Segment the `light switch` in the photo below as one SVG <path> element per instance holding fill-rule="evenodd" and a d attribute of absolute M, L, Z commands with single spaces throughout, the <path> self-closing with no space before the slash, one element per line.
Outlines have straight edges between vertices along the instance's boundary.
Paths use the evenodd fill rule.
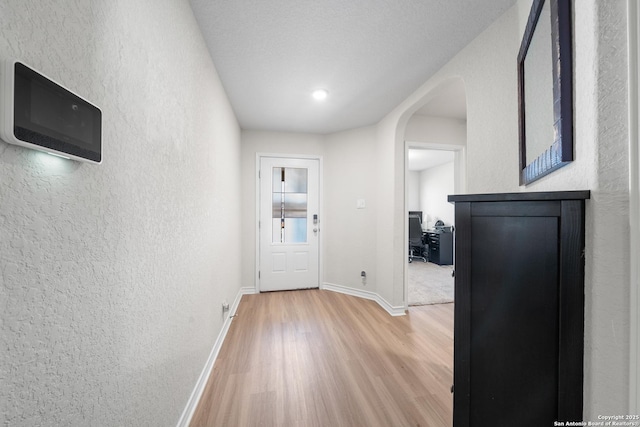
<path fill-rule="evenodd" d="M 366 207 L 365 200 L 366 199 L 357 199 L 357 209 L 364 209 Z"/>

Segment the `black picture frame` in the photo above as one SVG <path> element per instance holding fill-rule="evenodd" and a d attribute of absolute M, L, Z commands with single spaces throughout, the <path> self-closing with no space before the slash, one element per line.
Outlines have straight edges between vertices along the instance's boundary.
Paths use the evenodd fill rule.
<path fill-rule="evenodd" d="M 573 118 L 573 79 L 571 0 L 534 0 L 530 13 L 518 56 L 519 125 L 520 173 L 520 185 L 527 185 L 574 161 Z M 554 141 L 550 141 L 550 146 L 535 159 L 526 159 L 526 133 L 525 88 L 526 82 L 524 65 L 527 52 L 535 31 L 545 1 L 550 1 L 552 44 L 549 51 L 552 56 L 553 78 L 553 119 Z"/>

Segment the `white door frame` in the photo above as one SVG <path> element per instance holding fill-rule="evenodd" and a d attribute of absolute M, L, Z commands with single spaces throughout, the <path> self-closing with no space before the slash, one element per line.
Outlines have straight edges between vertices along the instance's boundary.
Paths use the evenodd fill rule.
<path fill-rule="evenodd" d="M 637 414 L 640 410 L 640 340 L 638 336 L 640 332 L 640 268 L 635 261 L 640 259 L 640 154 L 639 140 L 640 133 L 638 124 L 640 120 L 640 13 L 636 0 L 628 0 L 627 4 L 628 20 L 629 94 L 629 152 L 630 220 L 630 311 L 629 404 L 629 414 Z"/>
<path fill-rule="evenodd" d="M 466 145 L 445 144 L 405 141 L 404 158 L 404 189 L 405 193 L 404 198 L 404 242 L 408 242 L 409 231 L 408 218 L 408 182 L 409 178 L 408 161 L 408 157 L 409 149 L 423 149 L 430 150 L 451 151 L 455 153 L 454 162 L 454 194 L 464 194 L 466 191 Z M 408 259 L 408 244 L 404 244 L 404 249 L 404 309 L 408 310 L 408 270 L 409 266 Z"/>
<path fill-rule="evenodd" d="M 265 157 L 294 159 L 319 160 L 319 217 L 318 224 L 319 228 L 318 239 L 318 249 L 319 289 L 323 289 L 323 232 L 326 226 L 323 224 L 324 218 L 323 189 L 323 156 L 315 155 L 288 154 L 280 153 L 264 153 L 256 152 L 255 180 L 255 195 L 256 199 L 255 206 L 255 265 L 254 280 L 256 292 L 260 292 L 260 283 L 259 279 L 260 263 L 260 229 L 259 225 L 260 217 L 260 158 Z"/>

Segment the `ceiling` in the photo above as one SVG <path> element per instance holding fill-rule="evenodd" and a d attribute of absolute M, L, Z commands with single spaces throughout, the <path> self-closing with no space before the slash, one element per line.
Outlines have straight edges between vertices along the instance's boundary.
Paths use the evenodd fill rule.
<path fill-rule="evenodd" d="M 240 124 L 243 129 L 317 133 L 324 134 L 374 124 L 397 106 L 512 5 L 516 0 L 374 0 L 189 0 L 217 70 Z M 324 87 L 329 93 L 328 98 L 320 103 L 311 97 L 311 91 Z"/>

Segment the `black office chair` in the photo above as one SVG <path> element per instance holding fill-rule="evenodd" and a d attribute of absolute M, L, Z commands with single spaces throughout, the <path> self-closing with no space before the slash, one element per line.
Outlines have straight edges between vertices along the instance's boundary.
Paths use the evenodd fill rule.
<path fill-rule="evenodd" d="M 409 216 L 409 264 L 415 259 L 421 259 L 425 262 L 427 262 L 427 259 L 424 255 L 426 248 L 424 242 L 422 229 L 421 224 L 419 217 L 415 216 Z"/>

